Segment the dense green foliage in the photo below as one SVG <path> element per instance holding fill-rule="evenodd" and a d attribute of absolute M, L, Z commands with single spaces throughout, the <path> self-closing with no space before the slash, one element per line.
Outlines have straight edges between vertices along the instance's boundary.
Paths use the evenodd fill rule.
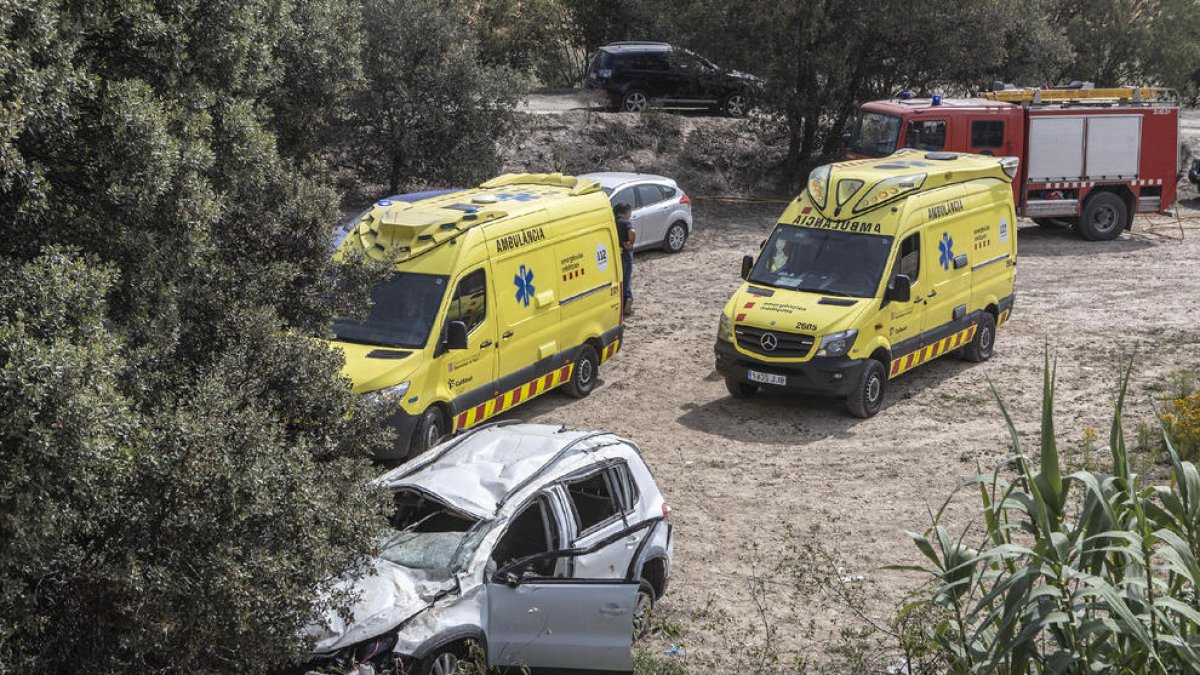
<path fill-rule="evenodd" d="M 1121 419 L 1129 371 L 1125 374 L 1115 408 L 1108 448 L 1112 460 L 1111 473 L 1080 471 L 1063 476 L 1056 447 L 1053 404 L 1055 375 L 1047 362 L 1038 465 L 1032 467 L 1022 453 L 1019 435 L 1005 411 L 1015 453 L 1010 465 L 970 481 L 979 491 L 983 520 L 956 537 L 938 521 L 924 534 L 909 533 L 929 564 L 916 568 L 932 577 L 926 595 L 916 603 L 940 618 L 929 631 L 953 672 L 1119 672 L 1196 672 L 1200 667 L 1200 612 L 1196 605 L 1200 577 L 1200 469 L 1181 459 L 1166 438 L 1172 471 L 1169 485 L 1155 486 L 1131 470 Z"/>
<path fill-rule="evenodd" d="M 306 99 L 335 100 L 347 89 L 325 75 L 354 75 L 355 51 L 339 32 L 353 5 L 337 2 L 195 2 L 165 3 L 3 3 L 0 15 L 0 263 L 0 651 L 0 672 L 252 671 L 304 651 L 298 630 L 326 606 L 346 599 L 325 595 L 338 575 L 355 572 L 383 523 L 379 501 L 364 485 L 374 471 L 363 458 L 382 439 L 379 427 L 338 375 L 339 356 L 303 334 L 323 331 L 341 301 L 329 260 L 329 223 L 337 218 L 337 194 L 321 184 L 306 153 L 327 124 L 331 106 Z"/>

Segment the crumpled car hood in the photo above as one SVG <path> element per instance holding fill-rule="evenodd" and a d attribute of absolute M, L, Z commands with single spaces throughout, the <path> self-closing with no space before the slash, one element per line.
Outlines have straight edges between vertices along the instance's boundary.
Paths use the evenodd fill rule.
<path fill-rule="evenodd" d="M 385 633 L 433 604 L 434 599 L 444 592 L 453 589 L 456 585 L 453 576 L 442 575 L 434 576 L 428 572 L 409 569 L 380 560 L 374 564 L 374 573 L 359 580 L 353 587 L 360 593 L 359 601 L 352 607 L 353 620 L 348 624 L 333 611 L 325 617 L 325 626 L 315 622 L 306 628 L 306 632 L 317 639 L 313 653 L 329 653 Z"/>

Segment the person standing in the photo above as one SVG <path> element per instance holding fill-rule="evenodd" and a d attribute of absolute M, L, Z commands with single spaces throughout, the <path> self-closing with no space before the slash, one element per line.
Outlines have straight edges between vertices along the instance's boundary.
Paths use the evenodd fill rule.
<path fill-rule="evenodd" d="M 621 258 L 623 273 L 623 302 L 625 315 L 633 315 L 632 304 L 633 298 L 631 282 L 634 243 L 636 239 L 636 230 L 632 227 L 631 218 L 632 210 L 630 204 L 620 203 L 614 206 L 614 216 L 616 224 L 618 238 L 621 248 Z"/>

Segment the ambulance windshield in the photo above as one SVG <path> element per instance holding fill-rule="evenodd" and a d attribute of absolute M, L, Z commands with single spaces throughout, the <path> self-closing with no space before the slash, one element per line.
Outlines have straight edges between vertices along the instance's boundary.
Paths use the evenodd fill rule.
<path fill-rule="evenodd" d="M 780 223 L 768 241 L 748 279 L 752 283 L 780 288 L 835 296 L 858 297 L 874 297 L 893 241 L 893 237 L 810 228 Z"/>
<path fill-rule="evenodd" d="M 372 306 L 366 319 L 336 319 L 333 328 L 337 340 L 348 342 L 389 347 L 419 349 L 426 344 L 447 287 L 447 276 L 400 272 L 393 274 L 390 280 L 373 288 L 370 294 Z"/>
<path fill-rule="evenodd" d="M 900 127 L 900 118 L 877 112 L 862 111 L 859 115 L 848 143 L 849 149 L 866 155 L 882 157 L 890 154 L 896 150 Z"/>

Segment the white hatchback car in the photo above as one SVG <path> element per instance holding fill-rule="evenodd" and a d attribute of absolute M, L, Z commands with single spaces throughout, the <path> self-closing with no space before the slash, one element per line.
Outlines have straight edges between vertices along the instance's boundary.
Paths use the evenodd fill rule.
<path fill-rule="evenodd" d="M 676 253 L 682 250 L 692 231 L 693 223 L 691 200 L 673 179 L 657 175 L 636 173 L 603 172 L 586 174 L 579 177 L 598 181 L 614 206 L 621 203 L 629 204 L 632 210 L 632 223 L 637 232 L 635 250 L 659 247 L 670 253 Z"/>
<path fill-rule="evenodd" d="M 377 479 L 394 493 L 396 513 L 373 574 L 358 581 L 353 589 L 362 592 L 349 622 L 334 614 L 308 629 L 317 644 L 303 671 L 367 674 L 400 666 L 400 672 L 450 675 L 475 644 L 490 666 L 621 672 L 632 671 L 631 638 L 669 583 L 673 544 L 669 510 L 635 444 L 609 433 L 577 431 L 558 426 L 499 422 L 460 435 Z"/>

